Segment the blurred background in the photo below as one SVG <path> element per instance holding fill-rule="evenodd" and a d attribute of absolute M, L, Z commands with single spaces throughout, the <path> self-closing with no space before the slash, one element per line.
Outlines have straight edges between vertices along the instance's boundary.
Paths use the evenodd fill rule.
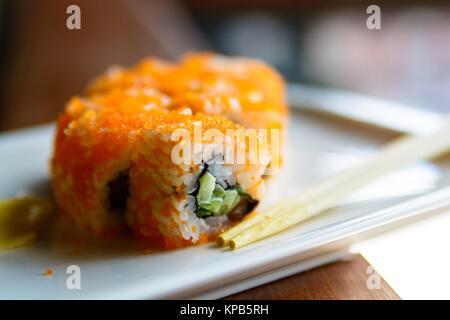
<path fill-rule="evenodd" d="M 112 64 L 131 65 L 148 54 L 175 60 L 189 50 L 214 50 L 225 54 L 258 57 L 273 65 L 290 81 L 325 87 L 341 88 L 443 111 L 450 110 L 450 6 L 448 1 L 391 1 L 323 0 L 307 1 L 279 0 L 275 1 L 223 0 L 216 1 L 196 0 L 57 0 L 2 0 L 0 6 L 0 131 L 53 121 L 71 95 L 82 93 L 89 80 Z M 76 3 L 81 9 L 81 30 L 68 30 L 66 26 L 66 7 Z M 365 26 L 368 15 L 365 11 L 370 3 L 381 7 L 381 30 L 370 30 Z"/>

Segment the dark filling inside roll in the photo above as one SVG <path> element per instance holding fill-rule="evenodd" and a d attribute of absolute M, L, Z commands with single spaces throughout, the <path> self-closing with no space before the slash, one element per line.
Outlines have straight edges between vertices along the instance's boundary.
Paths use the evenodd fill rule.
<path fill-rule="evenodd" d="M 128 170 L 122 172 L 114 179 L 108 184 L 109 190 L 109 198 L 108 196 L 109 201 L 110 209 L 121 214 L 125 213 L 126 209 L 126 203 L 129 196 L 129 174 Z"/>
<path fill-rule="evenodd" d="M 252 199 L 249 195 L 240 195 L 240 198 L 238 202 L 234 207 L 228 214 L 228 218 L 233 221 L 239 221 L 243 219 L 245 215 L 246 215 L 252 211 L 256 206 L 258 204 L 258 200 L 256 200 Z"/>

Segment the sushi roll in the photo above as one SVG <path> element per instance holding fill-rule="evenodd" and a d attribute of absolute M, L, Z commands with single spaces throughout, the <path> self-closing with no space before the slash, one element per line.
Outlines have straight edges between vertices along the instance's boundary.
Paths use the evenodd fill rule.
<path fill-rule="evenodd" d="M 64 113 L 59 117 L 51 165 L 53 189 L 59 211 L 74 220 L 76 224 L 98 235 L 112 237 L 131 230 L 137 238 L 149 239 L 167 249 L 177 248 L 205 242 L 214 238 L 221 232 L 245 218 L 263 198 L 267 179 L 267 170 L 275 161 L 279 163 L 287 113 L 284 99 L 284 85 L 280 76 L 264 63 L 247 59 L 230 58 L 208 53 L 188 55 L 179 65 L 154 59 L 147 59 L 131 69 L 115 68 L 93 81 L 86 91 L 86 96 L 73 97 L 66 106 Z M 276 144 L 272 143 L 272 129 L 278 130 Z"/>
<path fill-rule="evenodd" d="M 148 239 L 168 249 L 206 242 L 242 219 L 257 205 L 263 194 L 265 185 L 263 174 L 270 160 L 270 147 L 261 136 L 255 136 L 257 144 L 246 143 L 250 134 L 242 127 L 221 116 L 193 115 L 189 108 L 166 110 L 159 96 L 145 91 L 131 93 L 112 91 L 91 99 L 75 97 L 71 100 L 59 120 L 52 166 L 54 192 L 60 212 L 69 216 L 79 225 L 97 234 L 112 237 L 123 231 L 132 230 L 137 237 Z M 263 152 L 267 155 L 255 161 L 250 160 Z M 148 108 L 149 103 L 153 104 L 153 108 Z"/>

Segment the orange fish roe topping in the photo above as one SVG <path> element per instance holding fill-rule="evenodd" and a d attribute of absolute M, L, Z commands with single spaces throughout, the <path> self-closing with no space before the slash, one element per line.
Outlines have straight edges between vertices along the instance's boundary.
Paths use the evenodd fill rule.
<path fill-rule="evenodd" d="M 147 249 L 146 252 L 146 254 L 151 254 L 152 252 L 152 250 L 151 249 Z"/>
<path fill-rule="evenodd" d="M 46 269 L 46 270 L 44 274 L 45 276 L 49 276 L 53 274 L 53 273 L 52 269 L 48 269 L 50 268 Z"/>
<path fill-rule="evenodd" d="M 185 185 L 180 185 L 176 187 L 175 191 L 178 193 L 184 192 L 185 188 Z"/>
<path fill-rule="evenodd" d="M 189 108 L 193 113 L 219 114 L 229 116 L 247 127 L 262 128 L 282 128 L 287 114 L 286 100 L 283 80 L 272 68 L 260 61 L 244 58 L 231 58 L 211 53 L 187 54 L 179 64 L 172 64 L 156 59 L 147 59 L 129 69 L 118 68 L 110 71 L 96 79 L 87 91 L 89 95 L 115 90 L 120 90 L 124 91 L 130 88 L 135 90 L 150 89 L 166 98 L 166 104 L 162 103 L 167 109 Z M 274 111 L 270 117 L 261 117 L 259 111 Z"/>

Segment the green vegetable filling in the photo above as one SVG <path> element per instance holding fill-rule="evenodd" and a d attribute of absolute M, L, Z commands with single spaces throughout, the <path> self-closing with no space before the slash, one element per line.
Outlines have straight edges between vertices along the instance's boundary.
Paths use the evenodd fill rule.
<path fill-rule="evenodd" d="M 224 190 L 216 181 L 215 177 L 208 172 L 205 172 L 199 180 L 199 189 L 196 197 L 197 201 L 197 216 L 202 217 L 215 216 L 219 216 L 227 214 L 234 208 L 239 201 L 241 195 L 247 195 L 247 193 L 243 190 L 241 186 L 237 185 L 234 187 Z"/>

